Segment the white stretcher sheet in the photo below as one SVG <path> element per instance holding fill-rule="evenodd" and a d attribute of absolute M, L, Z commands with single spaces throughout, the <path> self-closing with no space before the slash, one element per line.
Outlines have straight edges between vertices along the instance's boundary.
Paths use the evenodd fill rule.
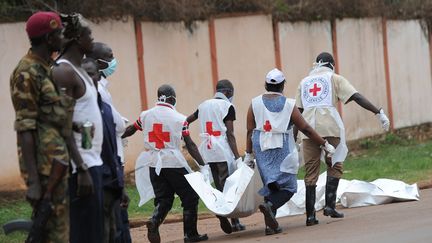
<path fill-rule="evenodd" d="M 417 200 L 421 199 L 420 198 L 417 184 L 409 185 L 401 181 L 388 179 L 380 179 L 370 182 L 355 180 L 348 181 L 341 178 L 337 192 L 337 202 L 339 202 L 345 207 L 350 207 L 348 208 L 376 205 L 394 202 Z M 305 186 L 303 180 L 297 180 L 298 191 L 287 204 L 278 209 L 276 217 L 281 217 L 302 214 L 305 212 Z M 315 206 L 316 210 L 322 209 L 325 205 L 325 195 L 326 171 L 319 176 L 316 191 L 316 202 Z"/>
<path fill-rule="evenodd" d="M 231 175 L 226 180 L 223 192 L 221 192 L 210 185 L 210 180 L 207 176 L 211 176 L 211 173 L 205 172 L 204 173 L 196 172 L 185 175 L 185 176 L 189 183 L 197 193 L 208 209 L 218 215 L 233 218 L 238 218 L 250 216 L 257 211 L 259 204 L 263 201 L 263 197 L 257 193 L 262 186 L 262 182 L 257 167 L 253 170 L 243 163 L 239 163 L 237 170 Z"/>
<path fill-rule="evenodd" d="M 242 218 L 249 216 L 256 212 L 259 205 L 264 199 L 256 192 L 263 186 L 257 169 L 253 170 L 242 163 L 239 167 L 227 180 L 223 192 L 221 192 L 211 186 L 209 178 L 212 174 L 208 172 L 203 173 L 197 172 L 185 175 L 186 178 L 200 197 L 208 209 L 214 213 L 221 216 Z M 358 207 L 383 204 L 387 203 L 404 201 L 419 200 L 419 193 L 417 184 L 409 185 L 401 181 L 388 179 L 380 179 L 370 182 L 355 180 L 347 180 L 341 179 L 339 185 L 337 193 L 337 202 L 339 202 L 345 207 Z M 303 180 L 298 180 L 298 192 L 292 197 L 290 201 L 278 209 L 276 217 L 281 217 L 301 214 L 305 213 L 305 186 Z M 326 171 L 319 176 L 316 190 L 317 196 L 315 207 L 317 211 L 323 208 L 325 204 L 325 195 Z"/>

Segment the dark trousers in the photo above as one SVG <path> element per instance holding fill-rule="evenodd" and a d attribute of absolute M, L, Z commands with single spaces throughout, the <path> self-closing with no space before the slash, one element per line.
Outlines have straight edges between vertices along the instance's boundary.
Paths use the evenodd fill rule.
<path fill-rule="evenodd" d="M 77 197 L 77 174 L 73 174 L 70 179 L 70 233 L 70 243 L 94 243 L 103 242 L 104 225 L 103 202 L 102 166 L 95 166 L 88 169 L 93 180 L 94 192 L 93 194 L 85 197 Z"/>
<path fill-rule="evenodd" d="M 116 219 L 115 208 L 116 204 L 119 204 L 120 200 L 116 192 L 110 189 L 105 188 L 104 191 L 104 238 L 103 242 L 106 243 L 115 243 L 116 235 Z"/>
<path fill-rule="evenodd" d="M 120 207 L 120 201 L 117 201 L 117 202 L 114 209 L 115 210 L 116 218 L 116 243 L 130 243 L 132 242 L 130 232 L 130 231 L 127 208 Z"/>
<path fill-rule="evenodd" d="M 150 167 L 150 177 L 154 192 L 155 196 L 154 205 L 159 207 L 160 212 L 168 213 L 172 207 L 174 199 L 174 194 L 177 194 L 180 198 L 182 203 L 181 205 L 184 210 L 196 210 L 199 201 L 199 197 L 189 184 L 184 176 L 189 172 L 184 168 L 162 168 L 160 174 L 161 175 L 157 175 L 154 168 Z"/>

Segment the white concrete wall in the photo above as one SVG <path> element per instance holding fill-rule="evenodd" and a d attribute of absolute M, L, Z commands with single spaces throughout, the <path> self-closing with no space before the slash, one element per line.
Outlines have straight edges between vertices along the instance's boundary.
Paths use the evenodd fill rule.
<path fill-rule="evenodd" d="M 282 70 L 284 72 L 287 81 L 284 92 L 288 97 L 295 98 L 297 88 L 300 82 L 310 71 L 317 55 L 324 51 L 332 53 L 332 39 L 330 21 L 324 21 L 322 22 L 314 22 L 310 23 L 306 22 L 294 22 L 296 23 L 287 22 L 279 23 L 279 34 L 280 50 Z"/>
<path fill-rule="evenodd" d="M 187 30 L 182 23 L 169 23 L 161 25 L 157 23 L 143 22 L 142 26 L 144 53 L 145 74 L 149 108 L 152 107 L 157 100 L 157 90 L 160 85 L 165 84 L 172 84 L 176 90 L 177 100 L 177 110 L 181 113 L 187 116 L 194 112 L 197 108 L 199 103 L 213 96 L 213 88 L 211 72 L 210 45 L 207 22 L 197 22 L 192 33 Z M 193 140 L 198 144 L 200 143 L 198 122 L 191 125 L 191 132 Z"/>
<path fill-rule="evenodd" d="M 272 26 L 272 21 L 270 16 L 258 16 L 237 17 L 218 19 L 215 20 L 215 29 L 219 79 L 227 78 L 232 81 L 235 89 L 234 104 L 236 108 L 237 119 L 235 123 L 235 132 L 240 153 L 242 154 L 245 148 L 246 130 L 246 117 L 248 108 L 251 103 L 252 98 L 264 92 L 265 77 L 266 73 L 275 67 L 275 59 Z"/>
<path fill-rule="evenodd" d="M 144 69 L 146 82 L 148 104 L 151 108 L 156 100 L 156 90 L 163 83 L 173 84 L 177 91 L 178 103 L 177 110 L 186 115 L 192 113 L 202 101 L 213 96 L 213 89 L 208 22 L 196 22 L 192 32 L 185 29 L 182 23 L 169 23 L 163 24 L 143 22 L 142 27 Z M 219 79 L 226 78 L 232 80 L 236 90 L 234 101 L 237 112 L 235 127 L 240 154 L 245 149 L 246 114 L 252 98 L 264 92 L 265 74 L 275 66 L 275 54 L 271 16 L 253 15 L 251 16 L 218 18 L 214 20 L 218 75 Z M 431 104 L 432 83 L 428 40 L 423 33 L 418 21 L 388 21 L 388 46 L 390 75 L 395 127 L 398 128 L 432 121 L 432 115 L 427 105 Z M 383 41 L 381 19 L 344 19 L 336 22 L 337 42 L 340 74 L 344 76 L 364 95 L 377 106 L 387 108 L 386 84 L 384 70 Z M 1 79 L 0 100 L 2 115 L 0 119 L 1 144 L 0 151 L 4 159 L 0 163 L 0 190 L 19 188 L 23 183 L 19 176 L 16 147 L 16 136 L 13 128 L 14 114 L 9 92 L 9 76 L 20 58 L 27 52 L 29 45 L 25 32 L 24 23 L 0 24 L 0 75 Z M 119 63 L 118 70 L 110 79 L 111 83 L 110 89 L 117 109 L 133 123 L 141 112 L 141 99 L 134 26 L 132 19 L 126 22 L 112 21 L 92 25 L 95 41 L 106 42 L 111 46 Z M 318 22 L 278 23 L 281 64 L 288 81 L 285 91 L 286 96 L 294 97 L 298 83 L 308 72 L 317 54 L 322 51 L 333 52 L 330 22 Z M 342 114 L 347 130 L 347 139 L 352 139 L 382 133 L 381 126 L 373 114 L 361 108 L 356 104 L 350 104 L 343 107 Z M 142 149 L 142 136 L 136 135 L 130 139 L 126 152 L 127 170 L 132 169 L 137 156 Z M 191 131 L 194 139 L 199 144 L 198 131 L 198 124 L 192 124 Z"/>
<path fill-rule="evenodd" d="M 12 104 L 10 94 L 10 75 L 20 59 L 27 53 L 29 46 L 29 42 L 25 30 L 25 23 L 9 23 L 0 25 L 0 81 L 0 97 L 1 111 L 2 115 L 0 117 L 0 139 L 1 143 L 0 152 L 2 159 L 0 163 L 1 167 L 0 174 L 0 190 L 17 187 L 23 187 L 23 182 L 19 175 L 16 140 L 16 134 L 13 127 L 15 117 L 15 113 Z"/>
<path fill-rule="evenodd" d="M 424 31 L 421 27 L 419 21 L 388 21 L 387 27 L 390 77 L 395 128 L 410 126 L 432 121 L 432 110 L 430 105 L 432 104 L 432 94 L 431 69 L 429 55 L 429 44 Z"/>
<path fill-rule="evenodd" d="M 383 42 L 381 27 L 381 19 L 346 19 L 336 22 L 338 56 L 339 62 L 339 73 L 350 81 L 355 88 L 375 105 L 386 109 L 387 105 L 385 71 L 384 73 Z M 372 113 L 358 106 L 354 101 L 343 106 L 342 115 L 346 130 L 347 140 L 355 139 L 380 133 L 382 133 L 382 129 L 378 120 Z"/>

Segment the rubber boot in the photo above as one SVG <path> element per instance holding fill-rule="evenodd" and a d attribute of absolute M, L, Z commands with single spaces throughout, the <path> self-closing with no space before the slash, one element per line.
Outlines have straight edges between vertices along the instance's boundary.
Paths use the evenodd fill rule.
<path fill-rule="evenodd" d="M 339 178 L 332 177 L 328 176 L 327 178 L 325 196 L 325 209 L 324 207 L 323 213 L 325 216 L 329 216 L 333 218 L 344 218 L 344 214 L 340 213 L 335 210 L 336 204 L 337 189 L 338 187 L 339 182 Z"/>
<path fill-rule="evenodd" d="M 183 213 L 183 217 L 184 237 L 184 242 L 197 242 L 209 240 L 207 234 L 201 235 L 198 233 L 197 228 L 197 220 L 198 218 L 196 209 L 192 210 L 184 210 Z"/>
<path fill-rule="evenodd" d="M 306 186 L 306 200 L 305 202 L 307 219 L 306 220 L 306 226 L 310 226 L 318 224 L 319 222 L 316 217 L 316 213 L 314 205 L 315 205 L 316 197 L 316 185 L 312 185 L 314 186 Z"/>
<path fill-rule="evenodd" d="M 169 211 L 170 210 L 164 209 L 160 204 L 155 207 L 152 218 L 146 223 L 146 224 L 148 231 L 147 237 L 150 243 L 160 243 L 161 241 L 159 231 L 159 227 L 163 222 Z"/>
<path fill-rule="evenodd" d="M 216 215 L 218 216 L 215 216 L 219 219 L 220 223 L 220 227 L 224 233 L 229 234 L 231 234 L 233 231 L 232 225 L 230 223 L 228 219 L 228 218 Z"/>
<path fill-rule="evenodd" d="M 245 230 L 247 228 L 242 224 L 241 224 L 238 218 L 232 218 L 231 221 L 232 228 L 232 232 L 236 232 Z"/>

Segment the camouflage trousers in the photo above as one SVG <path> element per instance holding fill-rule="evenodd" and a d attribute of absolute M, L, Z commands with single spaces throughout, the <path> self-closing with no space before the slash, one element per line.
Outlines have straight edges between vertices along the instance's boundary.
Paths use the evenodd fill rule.
<path fill-rule="evenodd" d="M 67 193 L 68 191 L 68 180 L 66 175 L 62 181 L 58 184 L 53 193 L 52 197 L 53 197 L 52 201 L 54 208 L 45 228 L 45 232 L 43 234 L 43 238 L 42 242 L 47 243 L 65 243 L 69 242 L 69 205 Z M 44 192 L 48 183 L 48 176 L 46 176 L 39 174 L 40 181 L 42 186 L 42 189 Z"/>

